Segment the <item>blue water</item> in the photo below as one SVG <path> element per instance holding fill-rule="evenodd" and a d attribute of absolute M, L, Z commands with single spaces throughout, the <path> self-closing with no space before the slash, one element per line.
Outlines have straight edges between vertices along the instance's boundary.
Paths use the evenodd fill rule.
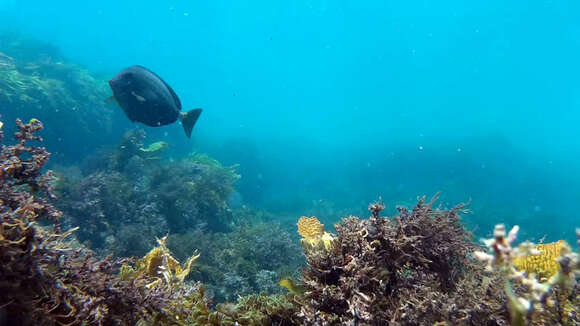
<path fill-rule="evenodd" d="M 466 216 L 469 226 L 482 236 L 489 233 L 494 223 L 520 224 L 526 236 L 536 240 L 546 235 L 548 240 L 572 239 L 574 227 L 579 225 L 576 206 L 580 193 L 580 144 L 578 137 L 580 94 L 580 4 L 569 1 L 486 1 L 482 2 L 436 1 L 276 1 L 32 1 L 6 0 L 0 1 L 0 28 L 13 30 L 55 45 L 68 59 L 109 78 L 128 65 L 141 64 L 157 72 L 177 91 L 185 108 L 205 108 L 190 141 L 177 124 L 150 131 L 154 135 L 173 144 L 175 156 L 195 150 L 206 152 L 227 164 L 240 164 L 240 194 L 246 203 L 289 217 L 321 212 L 326 222 L 336 222 L 341 215 L 365 213 L 366 205 L 381 195 L 391 214 L 397 204 L 411 205 L 417 196 L 441 191 L 442 204 L 448 206 L 471 199 L 473 214 Z M 114 117 L 128 130 L 131 126 L 122 114 Z"/>

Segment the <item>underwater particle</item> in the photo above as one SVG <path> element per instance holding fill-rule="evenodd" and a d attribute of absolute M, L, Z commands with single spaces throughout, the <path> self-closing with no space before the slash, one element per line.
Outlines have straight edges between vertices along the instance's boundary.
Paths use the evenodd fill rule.
<path fill-rule="evenodd" d="M 458 147 L 457 150 L 457 152 L 462 152 L 462 148 L 460 147 Z"/>
<path fill-rule="evenodd" d="M 152 127 L 156 127 L 166 125 L 173 123 L 179 119 L 187 136 L 190 137 L 194 126 L 202 111 L 200 108 L 194 109 L 185 113 L 181 113 L 182 105 L 177 95 L 169 85 L 153 72 L 142 66 L 133 66 L 123 70 L 115 77 L 108 82 L 114 94 L 111 99 L 116 101 L 121 107 L 129 119 L 133 122 L 139 122 Z"/>
<path fill-rule="evenodd" d="M 423 150 L 423 146 L 420 145 L 418 148 L 419 151 L 422 151 Z"/>
<path fill-rule="evenodd" d="M 186 18 L 187 16 L 188 18 L 189 14 L 188 12 L 184 12 L 183 14 Z"/>

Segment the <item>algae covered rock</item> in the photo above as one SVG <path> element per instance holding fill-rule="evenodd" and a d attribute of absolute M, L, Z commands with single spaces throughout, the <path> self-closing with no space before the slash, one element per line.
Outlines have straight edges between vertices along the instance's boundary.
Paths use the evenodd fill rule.
<path fill-rule="evenodd" d="M 65 221 L 72 226 L 80 225 L 84 226 L 78 233 L 79 239 L 95 250 L 102 252 L 113 252 L 122 256 L 141 256 L 154 245 L 153 239 L 164 236 L 168 233 L 183 233 L 202 225 L 214 231 L 228 231 L 232 218 L 232 213 L 228 205 L 228 200 L 234 190 L 235 183 L 239 177 L 235 171 L 235 167 L 225 167 L 207 156 L 204 160 L 194 160 L 187 158 L 175 161 L 153 160 L 144 159 L 141 155 L 141 137 L 139 133 L 128 133 L 116 150 L 104 158 L 110 162 L 85 175 L 81 173 L 68 173 L 64 169 L 57 187 L 60 197 L 58 205 L 65 213 Z M 149 153 L 158 153 L 165 145 L 158 143 L 150 147 Z"/>
<path fill-rule="evenodd" d="M 98 77 L 79 65 L 72 64 L 51 45 L 41 42 L 24 38 L 20 35 L 5 31 L 0 33 L 0 107 L 5 108 L 2 112 L 3 118 L 9 121 L 18 118 L 27 120 L 34 117 L 42 120 L 45 125 L 52 126 L 43 133 L 43 137 L 53 153 L 59 160 L 75 161 L 117 136 L 118 130 L 115 125 L 116 110 L 103 102 L 109 95 L 106 79 Z"/>
<path fill-rule="evenodd" d="M 235 301 L 241 296 L 258 293 L 267 294 L 280 294 L 286 291 L 278 285 L 280 279 L 286 276 L 297 276 L 300 272 L 303 259 L 300 252 L 300 248 L 294 239 L 278 223 L 259 223 L 251 225 L 245 224 L 237 226 L 230 232 L 209 232 L 205 229 L 194 230 L 180 234 L 171 234 L 168 239 L 168 245 L 178 259 L 185 259 L 193 249 L 198 249 L 204 253 L 199 259 L 191 276 L 192 278 L 203 282 L 206 288 L 217 302 Z"/>

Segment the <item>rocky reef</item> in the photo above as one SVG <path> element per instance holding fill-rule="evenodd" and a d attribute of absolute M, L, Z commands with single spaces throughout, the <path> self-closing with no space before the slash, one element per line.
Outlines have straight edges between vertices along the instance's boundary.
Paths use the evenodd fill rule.
<path fill-rule="evenodd" d="M 143 136 L 142 132 L 128 132 L 115 150 L 100 157 L 103 163 L 97 164 L 98 168 L 87 171 L 86 175 L 76 170 L 63 170 L 59 177 L 57 192 L 59 196 L 58 206 L 65 214 L 64 220 L 70 226 L 83 225 L 78 234 L 79 239 L 95 250 L 126 256 L 135 256 L 142 255 L 154 245 L 154 239 L 169 233 L 182 233 L 192 229 L 200 228 L 226 231 L 233 218 L 227 202 L 234 190 L 234 184 L 239 177 L 236 173 L 234 167 L 224 167 L 216 161 L 202 154 L 195 154 L 178 161 L 168 161 L 152 155 L 150 150 L 144 152 Z"/>
<path fill-rule="evenodd" d="M 193 249 L 198 249 L 204 253 L 200 258 L 196 267 L 192 274 L 192 278 L 203 282 L 206 289 L 216 301 L 222 302 L 226 301 L 234 302 L 241 296 L 260 293 L 265 294 L 282 294 L 285 290 L 278 285 L 280 278 L 288 276 L 298 276 L 303 260 L 300 249 L 296 241 L 276 223 L 243 223 L 234 227 L 232 231 L 227 233 L 219 232 L 208 232 L 202 229 L 194 230 L 186 233 L 169 235 L 168 245 L 179 259 L 184 259 Z M 253 220 L 252 216 L 245 215 L 249 220 Z"/>
<path fill-rule="evenodd" d="M 35 118 L 27 124 L 17 121 L 16 144 L 1 146 L 0 154 L 0 324 L 15 325 L 364 325 L 578 325 L 580 257 L 566 242 L 535 245 L 526 241 L 516 246 L 518 226 L 507 232 L 503 225 L 496 226 L 493 237 L 479 246 L 461 224 L 460 214 L 467 212 L 463 204 L 448 210 L 434 206 L 436 197 L 428 202 L 423 198 L 410 210 L 400 206 L 395 217 L 380 217 L 385 205 L 380 201 L 369 205 L 370 217 L 363 219 L 351 216 L 334 225 L 336 232 L 326 231 L 316 217 L 298 219 L 298 231 L 306 262 L 298 280 L 284 269 L 299 263 L 298 247 L 289 245 L 293 241 L 278 225 L 237 223 L 227 232 L 210 231 L 208 222 L 200 219 L 194 228 L 148 244 L 150 251 L 141 258 L 101 258 L 74 237 L 91 239 L 103 231 L 84 231 L 72 226 L 75 217 L 68 217 L 54 206 L 56 181 L 53 173 L 41 171 L 50 156 L 46 149 L 31 143 L 42 140 L 38 134 L 44 126 Z M 94 183 L 109 190 L 107 183 L 124 185 L 121 189 L 130 193 L 121 199 L 127 204 L 139 197 L 130 187 L 141 176 L 154 179 L 155 173 L 172 176 L 177 180 L 193 175 L 190 182 L 213 185 L 195 178 L 215 177 L 222 185 L 224 168 L 204 155 L 196 155 L 183 161 L 160 164 L 159 160 L 146 161 L 136 175 L 130 177 L 129 170 L 116 168 L 98 177 L 110 181 L 78 183 L 81 188 Z M 231 190 L 233 183 L 211 189 L 215 192 L 201 198 L 212 201 Z M 284 272 L 288 277 L 279 283 L 291 293 L 266 295 L 255 292 L 281 292 L 271 287 Z M 78 210 L 86 213 L 101 212 L 88 218 L 103 218 L 106 211 L 101 204 Z M 81 197 L 78 201 L 100 201 L 101 191 L 86 192 L 95 199 Z M 210 206 L 204 212 L 219 212 L 220 205 Z M 114 161 L 126 156 L 128 162 L 134 160 L 133 155 L 116 155 Z M 107 190 L 108 201 L 121 194 Z M 230 302 L 216 304 L 213 300 L 220 297 Z M 71 197 L 71 193 L 60 189 L 62 195 Z M 229 212 L 230 221 L 235 221 L 235 213 Z M 121 238 L 120 233 L 112 232 L 112 237 Z M 0 143 L 4 135 L 0 124 Z M 576 231 L 580 246 L 580 230 Z M 235 290 L 219 292 L 228 287 Z M 158 215 L 165 219 L 166 211 Z"/>
<path fill-rule="evenodd" d="M 299 247 L 291 236 L 276 223 L 257 223 L 259 219 L 274 220 L 246 206 L 235 209 L 229 208 L 229 200 L 233 193 L 235 184 L 239 177 L 235 167 L 224 167 L 216 160 L 204 154 L 194 153 L 181 160 L 167 160 L 163 158 L 163 149 L 170 145 L 145 145 L 146 137 L 142 131 L 134 130 L 126 134 L 115 150 L 101 155 L 99 159 L 93 157 L 85 169 L 62 169 L 55 189 L 60 199 L 55 203 L 64 214 L 62 222 L 69 227 L 82 226 L 76 233 L 77 238 L 85 245 L 103 256 L 113 253 L 118 256 L 143 256 L 155 243 L 155 239 L 169 234 L 168 245 L 180 259 L 184 259 L 194 250 L 198 249 L 203 253 L 190 278 L 204 282 L 207 295 L 220 302 L 237 300 L 238 296 L 259 293 L 275 294 L 283 291 L 277 284 L 282 275 L 296 274 L 302 261 Z"/>
<path fill-rule="evenodd" d="M 156 247 L 141 259 L 113 259 L 111 255 L 101 260 L 88 248 L 71 239 L 77 228 L 61 231 L 62 213 L 52 205 L 54 177 L 51 171 L 43 173 L 42 169 L 50 154 L 42 147 L 34 146 L 28 142 L 42 140 L 37 134 L 44 126 L 34 118 L 27 124 L 17 121 L 16 145 L 0 147 L 0 215 L 1 219 L 0 238 L 0 324 L 5 325 L 259 325 L 268 325 L 274 321 L 281 325 L 288 325 L 285 320 L 292 320 L 296 309 L 286 296 L 268 296 L 254 295 L 246 297 L 235 304 L 212 305 L 206 297 L 200 283 L 185 283 L 185 278 L 200 255 L 195 254 L 181 264 L 172 256 L 165 244 L 165 239 L 159 239 Z M 3 137 L 3 123 L 0 123 L 0 143 Z"/>
<path fill-rule="evenodd" d="M 28 143 L 41 140 L 37 133 L 44 127 L 40 121 L 33 119 L 27 124 L 17 121 L 16 145 L 2 146 L 0 154 L 0 215 L 2 223 L 0 230 L 0 306 L 3 310 L 1 324 L 8 325 L 78 325 L 82 324 L 101 325 L 130 325 L 154 312 L 164 311 L 166 302 L 179 293 L 166 287 L 149 288 L 142 285 L 152 280 L 148 275 L 124 281 L 117 276 L 122 262 L 114 260 L 110 257 L 103 260 L 96 259 L 90 250 L 74 244 L 69 238 L 74 229 L 62 233 L 60 222 L 62 215 L 49 201 L 53 196 L 54 177 L 51 172 L 42 173 L 42 168 L 50 154 L 43 148 Z M 0 142 L 3 136 L 0 123 Z"/>
<path fill-rule="evenodd" d="M 74 161 L 92 152 L 95 147 L 106 144 L 107 137 L 116 134 L 115 109 L 105 104 L 105 100 L 110 94 L 106 79 L 97 77 L 86 69 L 70 62 L 53 46 L 36 40 L 27 39 L 22 35 L 0 30 L 0 107 L 6 108 L 2 113 L 5 121 L 13 121 L 18 118 L 26 120 L 34 117 L 49 125 L 60 126 L 56 128 L 49 128 L 43 134 L 53 153 L 61 161 Z M 77 135 L 74 137 L 63 137 L 63 135 Z M 13 131 L 12 126 L 7 126 L 8 130 Z"/>

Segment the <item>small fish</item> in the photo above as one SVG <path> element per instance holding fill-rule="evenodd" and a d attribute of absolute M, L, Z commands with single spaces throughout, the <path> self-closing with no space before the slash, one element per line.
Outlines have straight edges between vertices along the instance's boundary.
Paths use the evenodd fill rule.
<path fill-rule="evenodd" d="M 169 147 L 169 143 L 162 141 L 158 141 L 151 144 L 147 147 L 142 147 L 138 149 L 140 152 L 147 153 L 155 153 L 160 152 L 168 148 Z"/>
<path fill-rule="evenodd" d="M 289 290 L 291 293 L 299 295 L 299 294 L 303 294 L 306 290 L 304 286 L 300 284 L 289 278 L 284 278 L 279 281 L 279 285 Z"/>
<path fill-rule="evenodd" d="M 181 112 L 182 108 L 181 103 L 177 95 L 169 85 L 164 81 L 158 75 L 144 67 L 137 65 L 124 69 L 115 77 L 108 82 L 114 95 L 109 99 L 117 102 L 121 107 L 129 119 L 134 122 L 140 122 L 146 125 L 154 127 L 166 125 L 173 123 L 179 119 L 181 122 L 187 137 L 190 137 L 194 126 L 203 109 L 197 108 L 185 113 Z"/>
<path fill-rule="evenodd" d="M 169 147 L 169 143 L 163 141 L 159 141 L 149 145 L 148 147 L 142 147 L 138 149 L 138 155 L 144 159 L 149 160 L 158 160 L 161 158 L 161 154 Z"/>

